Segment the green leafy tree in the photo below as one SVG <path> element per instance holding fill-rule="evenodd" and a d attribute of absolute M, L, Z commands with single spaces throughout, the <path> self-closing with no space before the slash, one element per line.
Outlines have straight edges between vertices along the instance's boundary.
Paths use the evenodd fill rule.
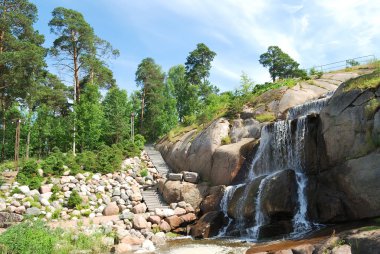
<path fill-rule="evenodd" d="M 121 142 L 129 137 L 130 129 L 130 117 L 132 110 L 132 104 L 128 99 L 127 92 L 116 87 L 110 89 L 107 93 L 103 102 L 104 114 L 104 131 L 104 139 L 107 145 L 112 145 L 112 144 Z"/>
<path fill-rule="evenodd" d="M 170 68 L 166 80 L 167 85 L 173 90 L 173 94 L 176 99 L 176 108 L 178 113 L 179 121 L 183 122 L 185 116 L 190 115 L 195 112 L 198 102 L 197 86 L 191 85 L 188 81 L 187 83 L 185 65 L 178 65 Z"/>
<path fill-rule="evenodd" d="M 152 58 L 144 58 L 138 66 L 137 70 L 135 74 L 136 78 L 135 78 L 137 85 L 141 88 L 140 95 L 141 103 L 140 124 L 140 132 L 144 134 L 144 129 L 145 125 L 144 118 L 147 111 L 146 106 L 156 107 L 150 99 L 154 99 L 155 94 L 157 93 L 158 88 L 163 87 L 164 78 L 164 74 L 162 71 L 160 66 L 156 64 Z M 146 124 L 150 125 L 151 123 Z"/>
<path fill-rule="evenodd" d="M 92 150 L 97 148 L 100 144 L 100 139 L 102 135 L 102 125 L 104 121 L 104 114 L 102 106 L 100 100 L 102 98 L 97 85 L 88 84 L 83 91 L 82 97 L 79 103 L 75 107 L 75 111 L 77 115 L 78 136 L 78 140 L 82 151 L 87 150 Z"/>
<path fill-rule="evenodd" d="M 209 94 L 218 92 L 218 90 L 215 86 L 211 85 L 208 79 L 210 72 L 211 67 L 211 63 L 216 55 L 216 53 L 212 51 L 203 43 L 198 43 L 196 49 L 189 53 L 185 64 L 186 72 L 186 76 L 187 80 L 190 84 L 198 86 L 198 94 L 203 101 Z"/>
<path fill-rule="evenodd" d="M 267 52 L 260 55 L 259 63 L 265 67 L 269 67 L 269 72 L 274 83 L 277 78 L 305 77 L 307 76 L 305 71 L 298 68 L 300 64 L 295 61 L 287 54 L 281 50 L 278 46 L 269 46 Z"/>
<path fill-rule="evenodd" d="M 41 71 L 45 65 L 44 58 L 46 51 L 41 45 L 44 41 L 44 37 L 34 30 L 33 25 L 37 19 L 37 9 L 35 5 L 26 0 L 9 0 L 0 2 L 0 92 L 0 96 L 2 112 L 2 160 L 5 160 L 5 148 L 7 121 L 6 117 L 7 111 L 12 105 L 15 100 L 24 98 L 29 90 L 28 88 L 38 77 Z"/>

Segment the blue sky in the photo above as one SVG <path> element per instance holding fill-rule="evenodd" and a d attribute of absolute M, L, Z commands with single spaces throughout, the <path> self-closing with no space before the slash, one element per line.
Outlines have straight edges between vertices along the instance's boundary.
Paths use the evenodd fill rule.
<path fill-rule="evenodd" d="M 59 6 L 74 9 L 82 13 L 93 28 L 98 36 L 109 41 L 114 47 L 120 50 L 121 56 L 109 63 L 119 86 L 130 92 L 137 89 L 134 80 L 134 74 L 139 63 L 146 57 L 153 57 L 166 73 L 171 66 L 184 63 L 189 52 L 195 49 L 197 43 L 203 42 L 216 53 L 210 77 L 211 82 L 225 91 L 238 87 L 241 73 L 245 72 L 256 82 L 260 83 L 271 80 L 268 73 L 258 62 L 259 56 L 271 45 L 277 45 L 297 61 L 305 68 L 360 56 L 374 54 L 380 58 L 380 0 L 321 0 L 311 1 L 293 0 L 287 1 L 277 0 L 125 0 L 30 0 L 39 8 L 39 20 L 36 25 L 37 29 L 46 36 L 45 46 L 50 47 L 54 38 L 47 25 L 51 17 L 52 10 Z M 48 62 L 52 71 L 60 75 L 67 82 L 73 79 L 53 67 L 49 58 Z"/>

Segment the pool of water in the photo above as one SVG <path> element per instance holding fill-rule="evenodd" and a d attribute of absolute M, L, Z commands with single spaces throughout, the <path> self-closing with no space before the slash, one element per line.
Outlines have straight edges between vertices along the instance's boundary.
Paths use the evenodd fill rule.
<path fill-rule="evenodd" d="M 229 240 L 218 239 L 202 240 L 193 240 L 190 238 L 181 239 L 169 240 L 166 245 L 162 246 L 157 249 L 156 253 L 165 254 L 242 254 L 246 252 L 252 244 L 252 243 L 243 242 L 238 240 L 229 239 Z"/>

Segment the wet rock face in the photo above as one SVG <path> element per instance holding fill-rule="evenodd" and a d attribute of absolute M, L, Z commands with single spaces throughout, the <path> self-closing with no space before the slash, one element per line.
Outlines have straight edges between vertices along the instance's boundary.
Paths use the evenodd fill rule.
<path fill-rule="evenodd" d="M 191 233 L 192 237 L 197 238 L 209 238 L 217 235 L 223 225 L 223 213 L 219 211 L 214 211 L 206 214 L 201 217 L 198 221 L 191 229 Z"/>
<path fill-rule="evenodd" d="M 267 181 L 264 187 L 263 186 L 261 201 L 262 201 L 261 206 L 266 214 L 270 217 L 272 221 L 281 220 L 291 220 L 295 214 L 295 210 L 297 206 L 297 186 L 295 172 L 292 170 L 283 170 L 269 179 Z"/>

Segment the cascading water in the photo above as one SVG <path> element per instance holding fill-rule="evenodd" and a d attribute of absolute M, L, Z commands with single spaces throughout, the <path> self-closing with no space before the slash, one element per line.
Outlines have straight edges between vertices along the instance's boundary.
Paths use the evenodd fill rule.
<path fill-rule="evenodd" d="M 223 197 L 220 204 L 221 211 L 224 213 L 224 217 L 228 219 L 228 222 L 226 226 L 219 231 L 218 237 L 221 237 L 225 235 L 228 229 L 232 222 L 232 220 L 228 215 L 228 204 L 229 202 L 232 198 L 236 190 L 237 189 L 244 184 L 238 184 L 240 185 L 228 186 L 226 188 Z"/>
<path fill-rule="evenodd" d="M 321 110 L 328 102 L 333 93 L 328 93 L 325 98 L 315 100 L 293 108 L 288 111 L 288 118 L 284 121 L 278 121 L 272 124 L 262 127 L 260 144 L 253 160 L 251 166 L 247 179 L 243 185 L 245 185 L 244 193 L 236 208 L 239 216 L 236 221 L 239 226 L 244 227 L 243 204 L 247 203 L 249 185 L 256 177 L 267 176 L 261 180 L 256 198 L 255 209 L 255 226 L 247 230 L 240 231 L 242 233 L 247 232 L 250 239 L 257 240 L 260 228 L 266 223 L 266 217 L 261 206 L 262 192 L 268 180 L 277 172 L 288 169 L 293 169 L 296 175 L 298 208 L 293 219 L 293 237 L 309 231 L 312 227 L 312 223 L 307 220 L 307 211 L 308 207 L 306 194 L 307 180 L 304 167 L 305 161 L 305 156 L 304 152 L 305 146 L 305 137 L 307 134 L 307 127 L 306 116 L 312 113 L 319 114 Z M 230 200 L 237 187 L 235 187 L 225 192 L 222 202 L 222 210 L 227 211 Z M 227 226 L 218 234 L 225 236 L 228 226 L 233 222 L 230 220 Z M 298 120 L 296 126 L 291 122 L 296 119 Z M 224 216 L 228 216 L 226 212 Z"/>
<path fill-rule="evenodd" d="M 319 114 L 323 107 L 325 107 L 334 93 L 334 91 L 327 93 L 324 98 L 319 99 L 308 102 L 305 103 L 294 107 L 289 109 L 287 116 L 288 121 L 289 120 L 293 120 L 299 117 L 305 116 L 314 113 Z"/>

